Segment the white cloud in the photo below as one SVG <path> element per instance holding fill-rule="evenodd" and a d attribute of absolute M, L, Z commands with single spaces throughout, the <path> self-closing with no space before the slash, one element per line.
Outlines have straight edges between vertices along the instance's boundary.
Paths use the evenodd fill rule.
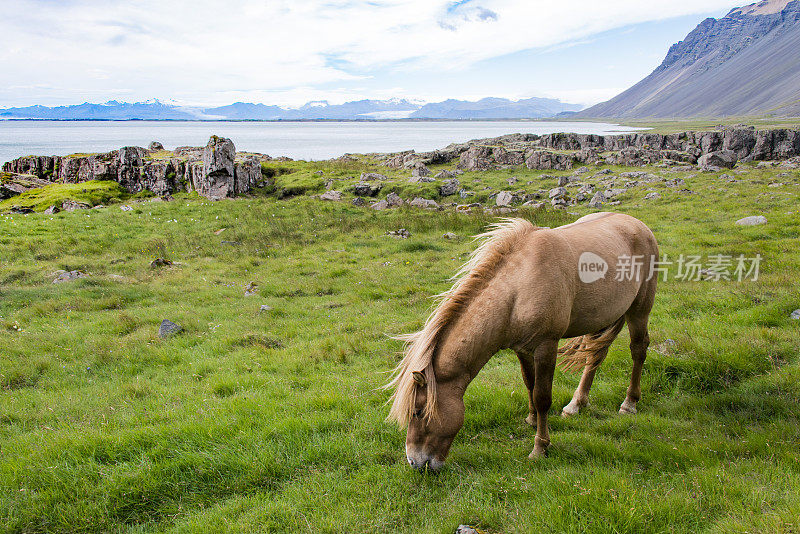
<path fill-rule="evenodd" d="M 151 0 L 108 1 L 92 0 L 21 0 L 0 3 L 0 70 L 5 81 L 0 86 L 0 107 L 38 102 L 64 103 L 125 95 L 135 99 L 172 98 L 188 103 L 228 103 L 232 95 L 273 103 L 315 92 L 323 93 L 330 84 L 350 84 L 389 70 L 406 72 L 408 76 L 425 69 L 457 69 L 487 59 L 530 48 L 555 46 L 625 25 L 732 7 L 740 2 L 727 0 L 688 1 L 598 0 L 564 0 L 557 2 L 526 0 L 470 0 L 455 2 L 436 0 L 275 0 L 271 1 Z M 35 88 L 26 92 L 9 86 L 23 83 Z"/>

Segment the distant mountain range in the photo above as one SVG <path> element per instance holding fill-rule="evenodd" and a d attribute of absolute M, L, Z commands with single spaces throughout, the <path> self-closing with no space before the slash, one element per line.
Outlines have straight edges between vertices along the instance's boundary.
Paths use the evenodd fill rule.
<path fill-rule="evenodd" d="M 542 98 L 530 98 L 516 101 L 500 98 L 486 98 L 475 102 L 455 100 L 427 104 L 404 99 L 378 100 L 362 100 L 333 105 L 325 101 L 310 102 L 298 108 L 287 108 L 271 105 L 238 102 L 227 106 L 203 108 L 166 104 L 156 100 L 134 103 L 111 101 L 101 104 L 86 103 L 78 105 L 53 107 L 35 106 L 0 109 L 0 119 L 98 120 L 374 120 L 397 119 L 532 119 L 553 117 L 562 113 L 579 111 L 583 106 L 563 103 L 558 100 Z"/>
<path fill-rule="evenodd" d="M 706 19 L 682 41 L 672 46 L 662 64 L 650 75 L 615 98 L 580 112 L 577 116 L 584 118 L 611 118 L 618 119 L 719 117 L 769 115 L 780 117 L 800 117 L 800 0 L 766 0 L 733 10 L 722 19 Z"/>

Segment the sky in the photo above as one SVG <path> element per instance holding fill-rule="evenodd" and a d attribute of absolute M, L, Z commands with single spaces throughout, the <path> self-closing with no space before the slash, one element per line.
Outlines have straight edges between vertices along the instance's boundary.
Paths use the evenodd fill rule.
<path fill-rule="evenodd" d="M 62 105 L 113 100 L 132 102 L 153 99 L 190 106 L 215 106 L 239 101 L 294 106 L 317 100 L 339 103 L 366 98 L 405 98 L 430 102 L 453 98 L 473 100 L 489 96 L 516 99 L 538 96 L 587 105 L 609 99 L 647 75 L 661 62 L 671 44 L 684 38 L 703 18 L 724 16 L 731 8 L 742 5 L 742 0 L 559 0 L 225 0 L 0 0 L 0 108 L 31 105 Z"/>

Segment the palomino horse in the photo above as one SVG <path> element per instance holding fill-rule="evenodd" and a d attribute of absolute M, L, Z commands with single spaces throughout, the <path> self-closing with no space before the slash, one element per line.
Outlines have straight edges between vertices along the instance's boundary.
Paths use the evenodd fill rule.
<path fill-rule="evenodd" d="M 406 446 L 407 461 L 416 469 L 440 469 L 464 420 L 465 408 L 463 398 L 467 386 L 495 353 L 504 348 L 512 348 L 518 356 L 529 395 L 528 423 L 537 427 L 531 458 L 544 456 L 550 443 L 547 416 L 552 400 L 552 383 L 558 352 L 564 368 L 583 368 L 583 376 L 571 402 L 563 409 L 563 415 L 576 414 L 585 404 L 595 373 L 625 322 L 629 325 L 633 366 L 631 381 L 619 413 L 635 413 L 640 396 L 640 379 L 649 341 L 647 322 L 654 300 L 657 280 L 652 268 L 658 258 L 658 246 L 652 231 L 641 221 L 623 214 L 596 213 L 557 229 L 539 228 L 522 219 L 508 219 L 480 237 L 485 239 L 458 274 L 454 286 L 447 292 L 420 332 L 406 336 L 405 354 L 388 386 L 395 388 L 389 417 L 408 427 Z M 558 350 L 559 339 L 576 338 Z"/>

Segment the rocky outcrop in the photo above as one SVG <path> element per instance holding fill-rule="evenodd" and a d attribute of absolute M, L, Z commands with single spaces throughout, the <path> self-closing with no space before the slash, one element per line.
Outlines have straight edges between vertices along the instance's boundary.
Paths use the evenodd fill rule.
<path fill-rule="evenodd" d="M 268 180 L 262 173 L 261 162 L 272 159 L 268 156 L 257 154 L 236 154 L 234 144 L 228 139 L 213 136 L 206 147 L 180 147 L 169 153 L 159 143 L 152 143 L 149 150 L 141 147 L 129 146 L 107 153 L 87 155 L 57 156 L 30 156 L 17 159 L 3 164 L 4 173 L 17 177 L 28 175 L 38 181 L 32 185 L 38 187 L 52 183 L 77 183 L 93 180 L 114 180 L 131 193 L 149 191 L 159 195 L 166 195 L 182 190 L 195 190 L 206 198 L 217 199 L 245 194 L 254 188 L 266 184 Z M 19 187 L 13 185 L 3 190 L 0 194 L 11 195 Z"/>
<path fill-rule="evenodd" d="M 215 200 L 236 195 L 234 162 L 235 158 L 235 146 L 230 139 L 212 136 L 203 151 L 202 170 L 192 175 L 192 188 L 202 196 Z"/>
<path fill-rule="evenodd" d="M 783 160 L 800 155 L 800 130 L 785 129 L 761 130 L 746 126 L 736 126 L 709 131 L 668 134 L 642 133 L 608 136 L 586 134 L 558 133 L 540 136 L 519 134 L 452 145 L 434 155 L 440 163 L 458 160 L 457 168 L 464 171 L 482 171 L 507 166 L 525 164 L 529 169 L 548 170 L 567 170 L 577 163 L 588 164 L 603 163 L 615 165 L 636 166 L 659 163 L 664 160 L 695 165 L 701 157 L 716 152 L 731 151 L 738 161 Z M 393 167 L 410 167 L 430 162 L 434 153 L 404 153 L 390 156 L 385 165 Z"/>

